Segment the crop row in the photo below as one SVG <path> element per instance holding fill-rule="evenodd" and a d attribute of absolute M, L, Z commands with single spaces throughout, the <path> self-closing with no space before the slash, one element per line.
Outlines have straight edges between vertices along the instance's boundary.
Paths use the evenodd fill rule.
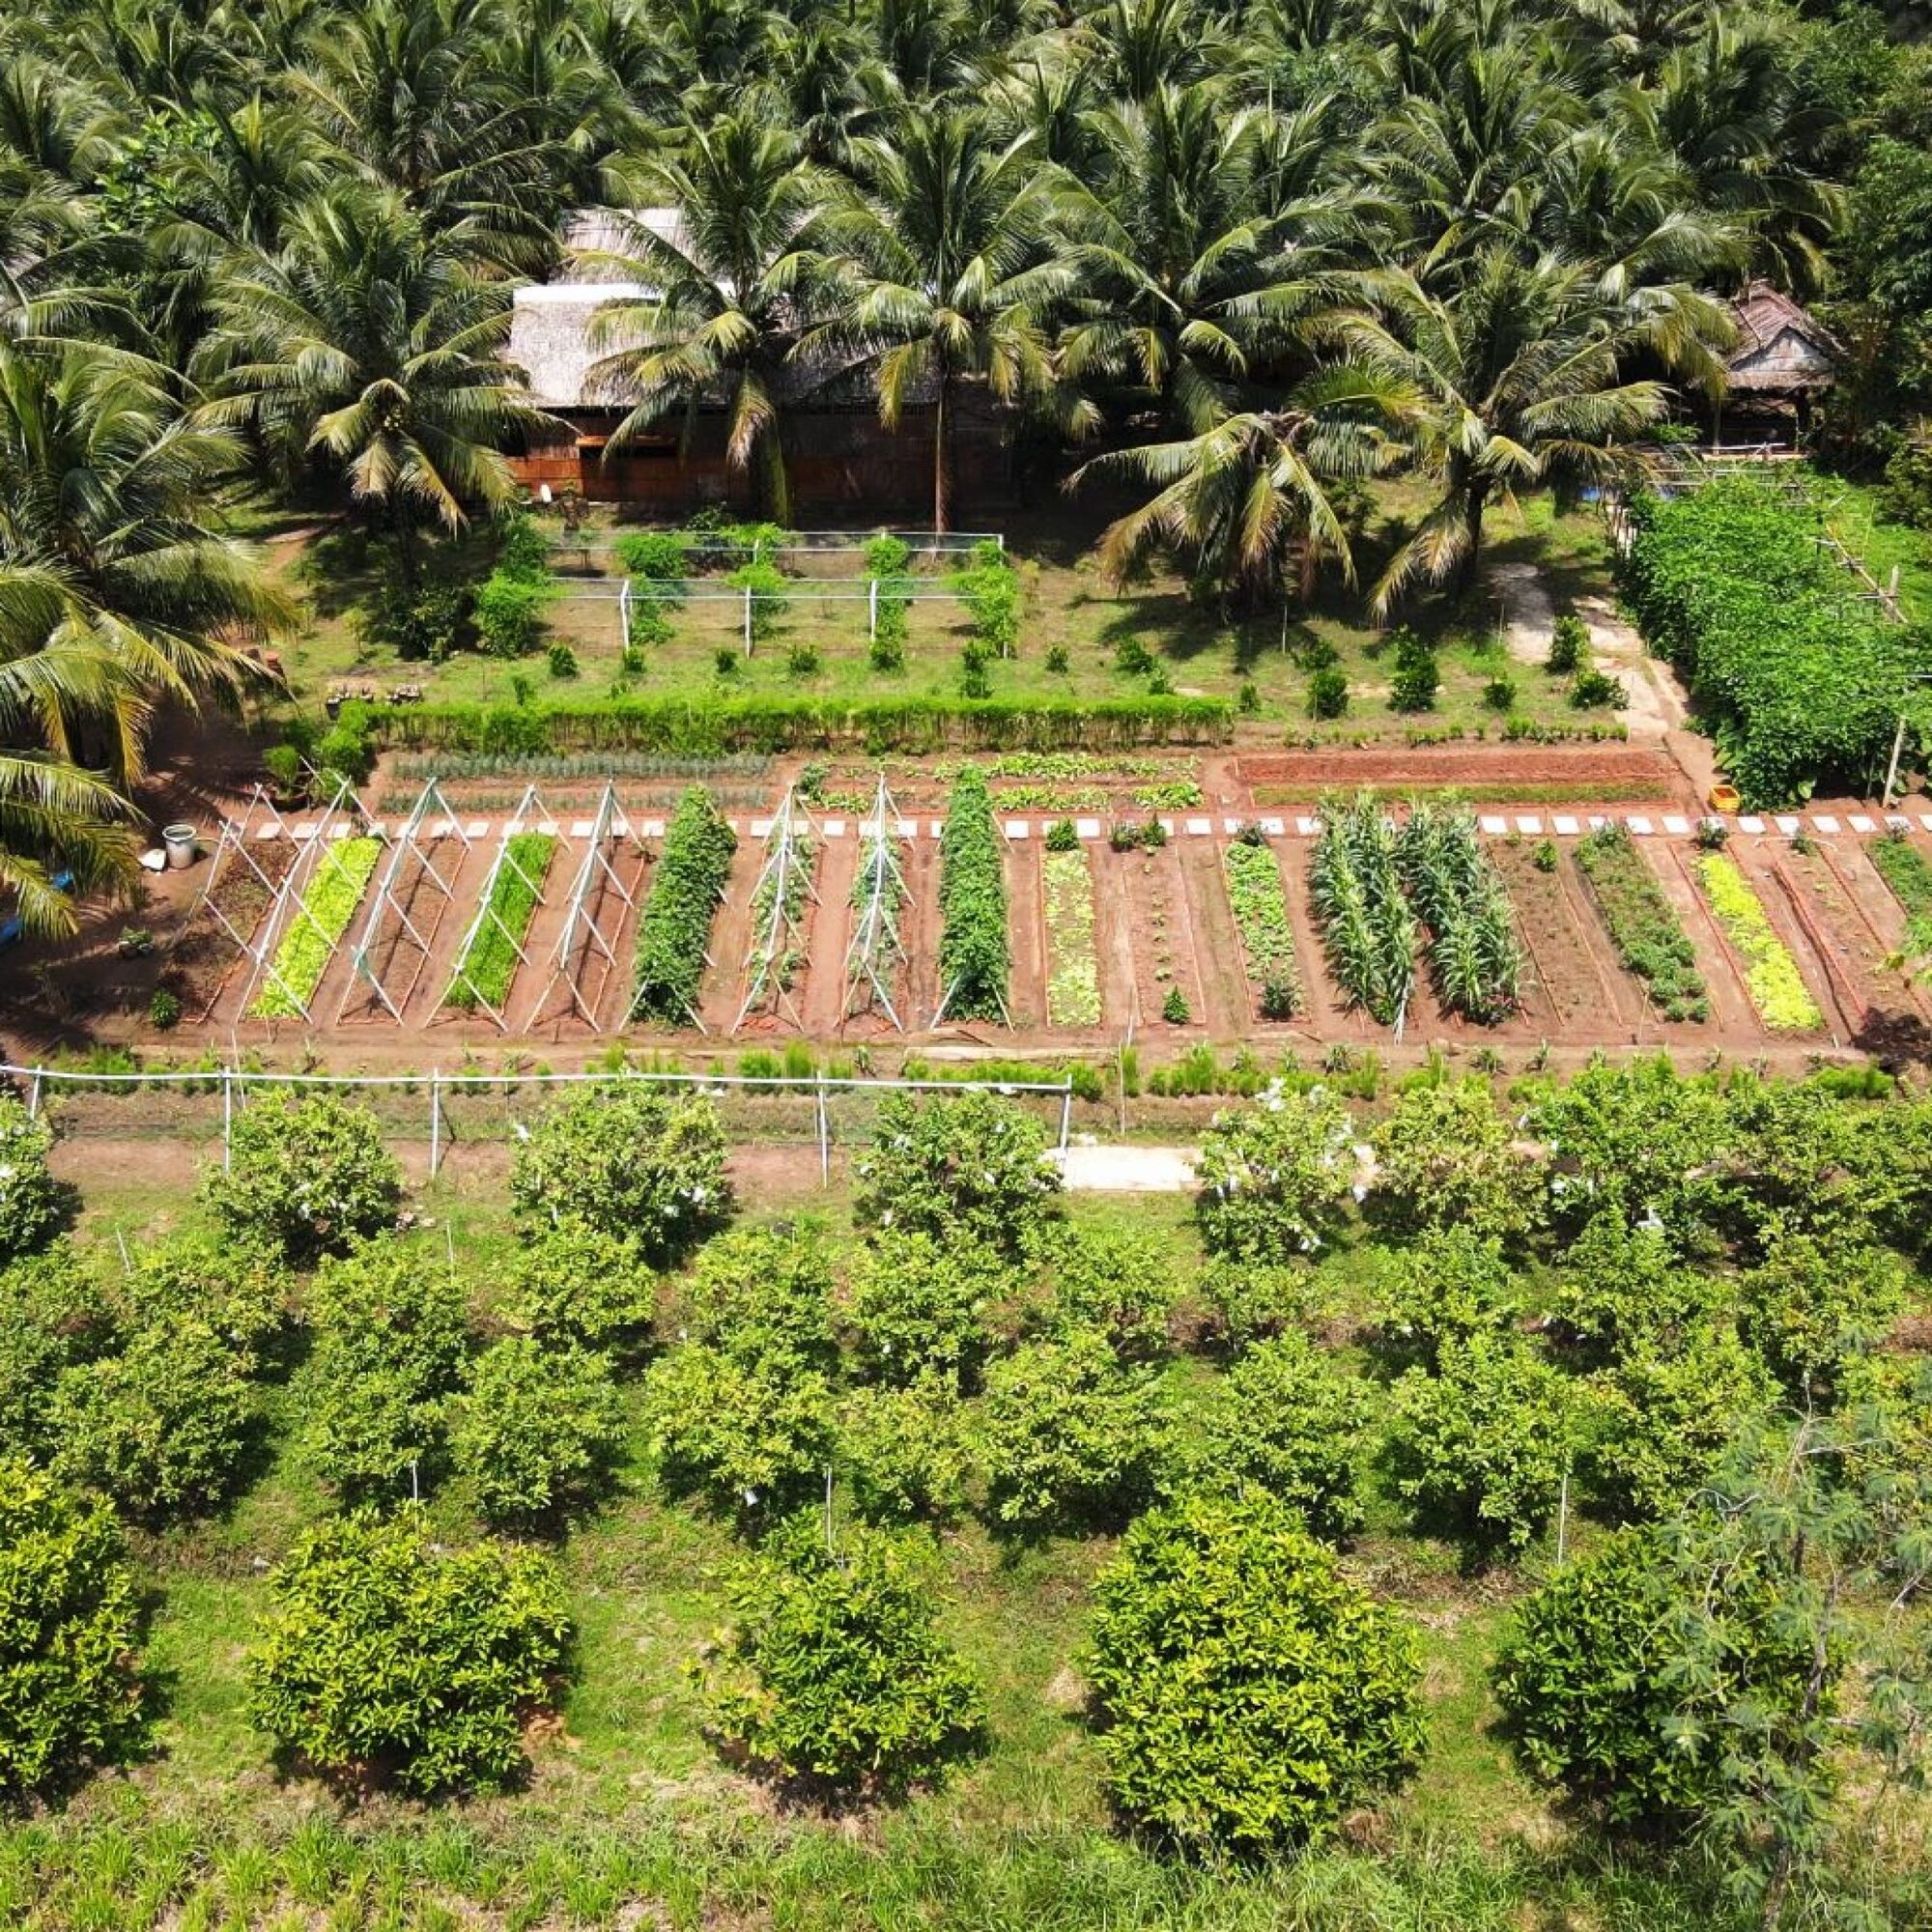
<path fill-rule="evenodd" d="M 1766 1027 L 1775 1032 L 1807 1032 L 1823 1027 L 1823 1015 L 1804 985 L 1793 955 L 1773 930 L 1763 905 L 1735 861 L 1719 853 L 1707 853 L 1698 860 L 1699 879 L 1719 922 L 1745 960 L 1747 983 L 1750 998 Z"/>
<path fill-rule="evenodd" d="M 636 953 L 637 975 L 631 1016 L 677 1024 L 696 1017 L 712 922 L 724 893 L 737 839 L 702 786 L 694 784 L 684 791 L 666 837 L 652 887 L 639 919 Z"/>
<path fill-rule="evenodd" d="M 1906 916 L 1905 950 L 1909 957 L 1921 958 L 1932 952 L 1932 866 L 1903 834 L 1889 833 L 1867 848 L 1873 863 Z"/>
<path fill-rule="evenodd" d="M 373 838 L 350 838 L 328 846 L 276 952 L 269 980 L 251 1008 L 258 1017 L 287 1017 L 302 1015 L 333 952 L 352 921 L 383 854 L 383 842 Z"/>
<path fill-rule="evenodd" d="M 1091 869 L 1086 851 L 1078 849 L 1045 852 L 1041 863 L 1048 955 L 1046 995 L 1047 1022 L 1054 1026 L 1093 1026 L 1102 1017 L 1095 947 L 1095 909 Z"/>
<path fill-rule="evenodd" d="M 1584 837 L 1576 847 L 1576 861 L 1622 967 L 1645 983 L 1651 1002 L 1666 1021 L 1702 1021 L 1709 1016 L 1708 987 L 1696 966 L 1692 946 L 1654 873 L 1643 860 L 1629 830 L 1620 824 L 1607 824 Z"/>
<path fill-rule="evenodd" d="M 1481 1024 L 1494 1024 L 1516 1009 L 1520 997 L 1521 956 L 1506 889 L 1479 839 L 1474 818 L 1467 810 L 1424 804 L 1415 808 L 1397 838 L 1397 864 L 1406 891 L 1427 929 L 1430 965 L 1437 995 L 1446 1008 Z"/>
<path fill-rule="evenodd" d="M 1302 1003 L 1293 940 L 1281 871 L 1273 851 L 1265 843 L 1237 840 L 1225 849 L 1223 864 L 1231 904 L 1240 935 L 1248 979 L 1259 999 L 1261 1016 L 1266 1019 L 1289 1019 Z"/>
<path fill-rule="evenodd" d="M 1311 895 L 1332 974 L 1350 1006 L 1367 1010 L 1379 1024 L 1394 1025 L 1405 1014 L 1413 984 L 1416 925 L 1399 876 L 1393 830 L 1378 800 L 1366 793 L 1350 804 L 1329 799 L 1322 806 L 1323 830 L 1311 860 Z"/>
<path fill-rule="evenodd" d="M 943 1013 L 953 1019 L 1001 1019 L 1007 1015 L 1009 968 L 1007 897 L 1002 867 L 1001 840 L 984 777 L 970 766 L 961 772 L 952 789 L 943 841 L 940 896 L 943 924 L 939 952 Z"/>
<path fill-rule="evenodd" d="M 481 917 L 456 965 L 443 1004 L 456 1010 L 474 1011 L 479 1005 L 500 1011 L 509 993 L 526 936 L 559 840 L 553 835 L 526 831 L 509 837 Z"/>

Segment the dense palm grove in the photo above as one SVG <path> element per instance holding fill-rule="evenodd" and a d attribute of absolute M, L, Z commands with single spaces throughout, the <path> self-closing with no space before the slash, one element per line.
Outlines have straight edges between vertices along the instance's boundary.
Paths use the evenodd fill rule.
<path fill-rule="evenodd" d="M 743 0 L 609 0 L 571 10 L 528 0 L 287 1 L 269 7 L 25 6 L 0 17 L 0 604 L 9 750 L 0 766 L 0 851 L 29 923 L 55 927 L 70 915 L 49 872 L 110 879 L 128 863 L 125 801 L 156 702 L 234 693 L 248 673 L 236 650 L 278 614 L 216 527 L 217 493 L 240 474 L 331 497 L 385 530 L 403 582 L 416 581 L 423 543 L 508 500 L 505 457 L 533 417 L 502 357 L 512 288 L 557 271 L 574 210 L 678 208 L 672 240 L 637 223 L 613 270 L 662 293 L 600 318 L 606 379 L 637 406 L 627 431 L 704 402 L 729 411 L 730 451 L 776 518 L 789 512 L 783 416 L 820 384 L 869 384 L 883 422 L 930 436 L 933 519 L 946 522 L 952 423 L 967 390 L 989 391 L 1044 437 L 1145 484 L 1146 504 L 1110 533 L 1117 566 L 1156 546 L 1247 592 L 1271 592 L 1349 554 L 1366 479 L 1405 469 L 1428 480 L 1435 501 L 1370 590 L 1379 612 L 1421 584 L 1469 579 L 1489 507 L 1532 485 L 1570 491 L 1621 470 L 1631 442 L 1674 407 L 1704 413 L 1729 334 L 1719 299 L 1759 276 L 1821 302 L 1850 352 L 1826 440 L 1837 455 L 1922 489 L 1932 382 L 1928 65 L 1912 10 L 1431 0 L 1284 0 L 1255 7 L 1134 0 L 1082 10 L 929 0 L 770 11 Z"/>

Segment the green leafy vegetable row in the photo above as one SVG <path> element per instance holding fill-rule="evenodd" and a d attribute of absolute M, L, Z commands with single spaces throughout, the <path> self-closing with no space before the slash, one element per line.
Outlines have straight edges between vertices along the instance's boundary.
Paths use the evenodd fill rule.
<path fill-rule="evenodd" d="M 314 993 L 334 950 L 351 922 L 382 856 L 383 842 L 373 838 L 350 838 L 328 846 L 276 952 L 270 976 L 250 1009 L 258 1017 L 299 1016 Z"/>
<path fill-rule="evenodd" d="M 1093 1026 L 1102 1017 L 1095 951 L 1095 910 L 1091 870 L 1084 848 L 1067 851 L 1047 851 L 1041 859 L 1048 954 L 1046 998 L 1048 1024 L 1055 1026 Z"/>
<path fill-rule="evenodd" d="M 711 925 L 722 897 L 737 840 L 701 785 L 686 788 L 667 833 L 652 886 L 639 920 L 636 955 L 637 982 L 630 1016 L 680 1024 L 696 1014 Z"/>
<path fill-rule="evenodd" d="M 1577 863 L 1622 967 L 1645 982 L 1651 1003 L 1667 1021 L 1703 1021 L 1709 1014 L 1708 993 L 1687 934 L 1626 827 L 1612 823 L 1587 835 L 1577 846 Z"/>
<path fill-rule="evenodd" d="M 1259 997 L 1262 1016 L 1272 1020 L 1290 1017 L 1302 1002 L 1294 946 L 1280 867 L 1272 849 L 1265 844 L 1237 841 L 1226 848 L 1223 861 L 1232 906 L 1241 937 L 1249 980 Z"/>
<path fill-rule="evenodd" d="M 1892 831 L 1867 848 L 1872 862 L 1908 917 L 1904 950 L 1915 958 L 1932 952 L 1932 866 L 1905 835 Z"/>
<path fill-rule="evenodd" d="M 1774 1032 L 1807 1032 L 1823 1027 L 1823 1015 L 1804 985 L 1792 953 L 1773 929 L 1761 901 L 1734 859 L 1712 852 L 1698 859 L 1698 873 L 1716 915 L 1745 960 L 1747 984 L 1753 1004 L 1766 1026 Z"/>
<path fill-rule="evenodd" d="M 952 788 L 942 848 L 941 901 L 943 927 L 939 952 L 940 982 L 945 1014 L 952 1019 L 1000 1019 L 1006 1017 L 1009 964 L 1007 902 L 999 833 L 984 777 L 978 769 L 963 768 Z"/>
<path fill-rule="evenodd" d="M 507 842 L 507 857 L 494 882 L 485 917 L 470 938 L 459 961 L 443 1005 L 469 1012 L 482 1004 L 500 1010 L 508 995 L 520 959 L 518 950 L 527 931 L 558 842 L 554 836 L 534 831 L 513 835 Z"/>

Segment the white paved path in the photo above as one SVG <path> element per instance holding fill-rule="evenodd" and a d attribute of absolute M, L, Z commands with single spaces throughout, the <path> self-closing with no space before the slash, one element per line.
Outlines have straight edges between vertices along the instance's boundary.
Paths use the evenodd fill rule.
<path fill-rule="evenodd" d="M 1137 1193 L 1191 1192 L 1197 1184 L 1194 1163 L 1198 1150 L 1190 1148 L 1082 1144 L 1075 1141 L 1060 1156 L 1065 1186 L 1070 1190 Z"/>

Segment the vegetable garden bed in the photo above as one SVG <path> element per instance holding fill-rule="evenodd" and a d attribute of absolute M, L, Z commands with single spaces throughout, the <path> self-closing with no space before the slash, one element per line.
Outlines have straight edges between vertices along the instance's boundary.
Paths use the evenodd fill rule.
<path fill-rule="evenodd" d="M 1324 828 L 1311 859 L 1310 889 L 1331 972 L 1349 1006 L 1362 1009 L 1382 1025 L 1397 1024 L 1406 1009 L 1413 984 L 1416 924 L 1397 871 L 1395 836 L 1379 800 L 1366 793 L 1350 804 L 1325 800 L 1321 813 Z"/>
<path fill-rule="evenodd" d="M 384 847 L 380 838 L 350 838 L 328 846 L 276 952 L 270 978 L 250 1009 L 254 1017 L 302 1017 L 336 948 L 352 921 L 381 859 Z"/>
<path fill-rule="evenodd" d="M 1825 1017 L 1804 982 L 1794 956 L 1773 928 L 1761 901 L 1735 861 L 1720 853 L 1705 853 L 1695 864 L 1699 881 L 1718 920 L 1745 961 L 1747 987 L 1754 1007 L 1767 1028 L 1776 1033 L 1799 1033 L 1822 1029 Z"/>
<path fill-rule="evenodd" d="M 1575 854 L 1590 898 L 1602 920 L 1621 965 L 1643 982 L 1653 1005 L 1665 1020 L 1702 1022 L 1710 1016 L 1709 995 L 1690 940 L 1656 877 L 1644 862 L 1629 831 L 1621 825 L 1608 825 L 1581 838 Z"/>
<path fill-rule="evenodd" d="M 1423 804 L 1414 810 L 1396 841 L 1397 863 L 1405 888 L 1427 929 L 1430 966 L 1437 994 L 1447 1009 L 1480 1024 L 1496 1025 L 1519 1006 L 1522 961 L 1507 892 L 1480 841 L 1470 813 Z"/>
<path fill-rule="evenodd" d="M 1095 951 L 1095 911 L 1094 883 L 1087 854 L 1083 849 L 1046 852 L 1041 857 L 1047 948 L 1046 1004 L 1049 1026 L 1091 1027 L 1100 1022 L 1102 1006 Z"/>
<path fill-rule="evenodd" d="M 1903 834 L 1889 834 L 1866 846 L 1868 857 L 1906 916 L 1905 950 L 1913 957 L 1932 953 L 1932 864 Z"/>
<path fill-rule="evenodd" d="M 652 888 L 639 919 L 637 945 L 637 980 L 631 1016 L 677 1024 L 696 1020 L 711 925 L 723 896 L 737 839 L 702 787 L 695 785 L 685 791 L 667 834 Z"/>
<path fill-rule="evenodd" d="M 1007 895 L 1002 866 L 1001 838 L 983 776 L 968 766 L 955 781 L 944 834 L 940 892 L 943 927 L 939 950 L 940 1005 L 936 1018 L 1009 1020 L 1008 991 L 1010 970 Z"/>
<path fill-rule="evenodd" d="M 1304 1004 L 1282 873 L 1273 849 L 1264 843 L 1237 840 L 1228 846 L 1222 858 L 1231 902 L 1240 935 L 1248 980 L 1257 997 L 1260 1014 L 1264 1019 L 1286 1020 Z"/>
<path fill-rule="evenodd" d="M 484 914 L 459 959 L 443 1004 L 454 1010 L 474 1011 L 480 1004 L 501 1012 L 522 957 L 521 952 L 559 841 L 555 836 L 535 831 L 512 835 L 506 842 L 504 862 L 497 871 Z"/>

